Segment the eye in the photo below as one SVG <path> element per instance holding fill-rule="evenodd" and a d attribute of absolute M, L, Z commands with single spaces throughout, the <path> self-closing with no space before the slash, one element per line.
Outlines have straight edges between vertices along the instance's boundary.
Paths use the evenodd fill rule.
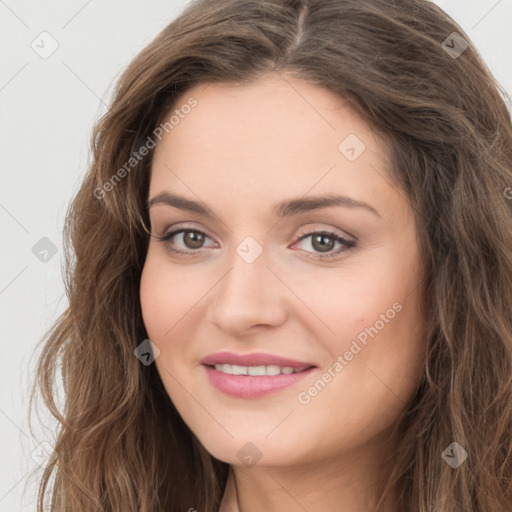
<path fill-rule="evenodd" d="M 211 239 L 208 234 L 201 230 L 178 226 L 177 229 L 168 232 L 161 236 L 154 236 L 159 241 L 164 243 L 166 250 L 174 254 L 193 257 L 200 255 L 200 249 L 203 249 L 206 239 Z M 332 258 L 355 247 L 356 242 L 348 239 L 334 232 L 323 230 L 311 231 L 301 234 L 299 239 L 292 246 L 292 247 L 311 237 L 310 246 L 316 254 L 314 258 L 321 259 Z M 335 244 L 341 244 L 337 251 L 333 251 Z M 175 248 L 177 241 L 181 243 L 181 248 Z M 310 252 L 306 248 L 306 252 Z"/>
<path fill-rule="evenodd" d="M 295 245 L 311 237 L 310 245 L 315 251 L 320 251 L 315 257 L 320 259 L 337 257 L 341 253 L 353 249 L 356 245 L 355 241 L 347 239 L 336 233 L 328 231 L 311 231 L 301 235 L 298 241 L 293 245 Z M 342 247 L 333 252 L 331 252 L 337 242 Z"/>
<path fill-rule="evenodd" d="M 158 241 L 164 243 L 166 249 L 173 253 L 182 254 L 189 256 L 194 256 L 198 249 L 202 248 L 206 238 L 210 238 L 205 232 L 197 229 L 185 228 L 180 228 L 167 233 L 160 237 L 156 237 Z M 181 248 L 176 249 L 174 246 L 176 242 L 172 239 L 176 239 L 181 242 Z"/>

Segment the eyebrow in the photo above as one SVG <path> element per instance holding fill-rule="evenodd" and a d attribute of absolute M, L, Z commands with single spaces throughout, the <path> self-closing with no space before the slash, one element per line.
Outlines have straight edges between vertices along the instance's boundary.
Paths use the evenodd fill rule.
<path fill-rule="evenodd" d="M 370 205 L 362 201 L 351 198 L 347 196 L 330 194 L 326 195 L 304 198 L 299 198 L 283 201 L 277 204 L 274 208 L 274 215 L 279 218 L 283 218 L 292 216 L 318 209 L 335 206 L 341 206 L 351 208 L 359 208 L 367 210 L 380 218 L 382 218 L 378 211 Z M 167 191 L 163 191 L 152 198 L 147 203 L 148 208 L 158 204 L 164 204 L 172 206 L 176 208 L 196 213 L 208 217 L 217 217 L 211 209 L 203 203 L 192 200 L 186 198 Z"/>

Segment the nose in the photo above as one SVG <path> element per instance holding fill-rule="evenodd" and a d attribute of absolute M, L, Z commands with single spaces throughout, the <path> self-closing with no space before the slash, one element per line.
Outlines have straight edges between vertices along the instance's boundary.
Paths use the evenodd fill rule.
<path fill-rule="evenodd" d="M 233 335 L 241 335 L 257 327 L 275 327 L 283 323 L 286 317 L 285 299 L 286 291 L 284 284 L 275 276 L 276 270 L 268 268 L 269 262 L 264 251 L 254 261 L 250 262 L 235 252 L 229 260 L 230 269 L 212 290 L 213 296 L 209 310 L 209 317 L 210 321 L 225 331 Z"/>

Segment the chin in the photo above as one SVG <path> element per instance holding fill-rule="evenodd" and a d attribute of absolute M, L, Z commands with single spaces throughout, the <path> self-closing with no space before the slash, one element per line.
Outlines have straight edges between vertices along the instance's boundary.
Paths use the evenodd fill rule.
<path fill-rule="evenodd" d="M 270 466 L 289 465 L 299 461 L 294 457 L 290 457 L 290 454 L 298 455 L 296 448 L 299 445 L 297 440 L 289 438 L 285 444 L 282 439 L 278 439 L 271 441 L 259 433 L 255 434 L 254 430 L 247 426 L 247 435 L 238 435 L 232 438 L 227 435 L 221 439 L 217 436 L 208 434 L 202 435 L 195 434 L 205 449 L 215 458 L 232 465 L 251 467 L 255 465 L 262 466 Z M 244 432 L 241 428 L 238 432 Z"/>

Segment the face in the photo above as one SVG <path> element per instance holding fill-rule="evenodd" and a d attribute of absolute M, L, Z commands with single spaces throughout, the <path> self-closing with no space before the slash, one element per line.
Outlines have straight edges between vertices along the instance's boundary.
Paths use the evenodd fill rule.
<path fill-rule="evenodd" d="M 414 215 L 404 195 L 389 178 L 386 145 L 337 95 L 296 78 L 266 75 L 249 86 L 202 84 L 187 90 L 176 103 L 177 110 L 193 97 L 197 104 L 166 133 L 155 149 L 149 189 L 151 238 L 141 280 L 140 295 L 144 322 L 150 339 L 161 350 L 155 362 L 165 388 L 184 421 L 213 456 L 236 466 L 246 463 L 248 457 L 262 465 L 292 465 L 324 460 L 371 444 L 387 433 L 416 389 L 423 362 L 425 328 L 420 311 L 420 268 Z"/>

